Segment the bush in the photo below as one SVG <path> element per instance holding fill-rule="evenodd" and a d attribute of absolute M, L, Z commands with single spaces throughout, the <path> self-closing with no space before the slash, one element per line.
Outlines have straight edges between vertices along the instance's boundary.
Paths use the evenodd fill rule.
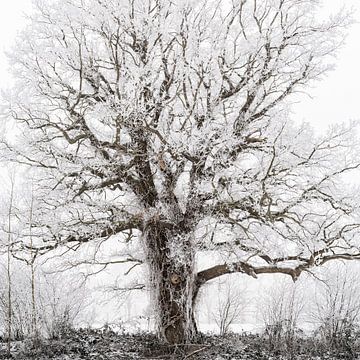
<path fill-rule="evenodd" d="M 268 292 L 266 297 L 263 298 L 260 311 L 263 319 L 265 328 L 263 338 L 269 352 L 276 355 L 283 354 L 290 359 L 294 358 L 294 354 L 298 352 L 298 339 L 303 336 L 303 332 L 298 328 L 298 322 L 303 309 L 303 303 L 300 289 L 293 284 L 280 282 Z"/>
<path fill-rule="evenodd" d="M 358 278 L 355 274 L 342 267 L 327 273 L 327 277 L 324 285 L 320 288 L 314 308 L 311 313 L 311 318 L 318 326 L 314 334 L 325 347 L 343 358 L 353 358 L 353 354 L 360 349 L 358 349 L 357 339 L 360 333 L 359 323 L 360 317 L 360 294 Z"/>

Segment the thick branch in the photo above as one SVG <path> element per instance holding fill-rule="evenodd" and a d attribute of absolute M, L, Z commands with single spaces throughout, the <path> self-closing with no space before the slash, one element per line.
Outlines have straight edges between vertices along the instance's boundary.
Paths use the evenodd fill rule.
<path fill-rule="evenodd" d="M 28 245 L 24 244 L 23 247 L 26 250 L 36 251 L 41 253 L 45 253 L 49 251 L 57 248 L 62 245 L 70 243 L 74 243 L 83 244 L 95 239 L 108 238 L 111 236 L 115 235 L 127 230 L 135 229 L 142 230 L 142 225 L 143 223 L 141 217 L 135 217 L 130 220 L 109 225 L 103 228 L 101 232 L 97 233 L 89 233 L 79 236 L 75 234 L 70 235 L 64 238 L 54 236 L 52 243 L 30 248 Z"/>
<path fill-rule="evenodd" d="M 230 264 L 226 264 L 216 265 L 210 268 L 200 271 L 196 276 L 196 285 L 198 289 L 207 282 L 223 275 L 235 273 L 244 273 L 255 278 L 260 274 L 276 274 L 276 273 L 288 275 L 295 281 L 297 280 L 303 271 L 306 271 L 315 266 L 320 265 L 332 260 L 360 260 L 360 253 L 343 253 L 341 254 L 334 254 L 321 256 L 318 262 L 315 261 L 314 255 L 311 256 L 305 261 L 295 267 L 288 267 L 276 265 L 262 266 L 256 267 L 245 262 L 237 262 Z"/>

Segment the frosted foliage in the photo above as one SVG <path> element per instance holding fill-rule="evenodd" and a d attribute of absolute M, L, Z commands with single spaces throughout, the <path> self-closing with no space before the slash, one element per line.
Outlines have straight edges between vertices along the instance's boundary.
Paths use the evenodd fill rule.
<path fill-rule="evenodd" d="M 331 57 L 342 42 L 347 14 L 338 14 L 328 21 L 317 22 L 318 1 L 302 0 L 233 1 L 91 0 L 37 2 L 37 10 L 30 25 L 21 34 L 10 56 L 17 85 L 7 96 L 8 122 L 17 124 L 17 140 L 2 139 L 4 158 L 29 166 L 36 185 L 35 229 L 43 242 L 42 252 L 66 243 L 77 245 L 122 234 L 125 243 L 142 240 L 151 270 L 162 274 L 151 278 L 167 300 L 175 296 L 164 283 L 176 271 L 183 272 L 199 286 L 215 277 L 232 272 L 244 272 L 256 278 L 257 274 L 279 272 L 297 278 L 302 271 L 336 258 L 345 259 L 358 257 L 359 191 L 343 182 L 352 173 L 357 174 L 359 146 L 355 135 L 358 124 L 338 125 L 321 136 L 315 136 L 309 124 L 293 124 L 289 119 L 289 98 L 331 69 Z M 226 263 L 195 274 L 193 258 L 203 251 L 214 251 L 226 258 Z M 136 254 L 127 254 L 124 261 L 136 262 Z M 185 288 L 194 284 L 189 280 L 181 293 L 189 295 Z"/>

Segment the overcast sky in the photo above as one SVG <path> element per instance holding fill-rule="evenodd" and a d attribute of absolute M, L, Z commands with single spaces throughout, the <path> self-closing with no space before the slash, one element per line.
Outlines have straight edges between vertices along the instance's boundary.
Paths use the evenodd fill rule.
<path fill-rule="evenodd" d="M 312 98 L 302 97 L 301 102 L 294 106 L 294 117 L 298 120 L 304 120 L 310 122 L 315 128 L 322 130 L 328 123 L 341 122 L 350 120 L 360 119 L 360 47 L 360 0 L 325 0 L 326 7 L 323 12 L 331 12 L 343 6 L 354 8 L 356 12 L 354 17 L 359 23 L 354 24 L 351 28 L 345 45 L 339 53 L 337 61 L 337 68 L 324 80 L 315 84 L 314 88 L 308 90 Z M 10 46 L 17 31 L 22 28 L 23 18 L 23 13 L 29 12 L 31 5 L 31 0 L 14 0 L 3 2 L 0 14 L 0 87 L 5 87 L 9 80 L 7 73 L 8 67 L 4 53 L 4 50 Z"/>

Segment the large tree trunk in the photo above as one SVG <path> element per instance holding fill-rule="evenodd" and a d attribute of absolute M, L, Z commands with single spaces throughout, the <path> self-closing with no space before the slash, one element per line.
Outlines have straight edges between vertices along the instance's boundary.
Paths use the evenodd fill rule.
<path fill-rule="evenodd" d="M 191 238 L 158 221 L 153 221 L 146 226 L 145 237 L 145 241 L 148 253 L 148 258 L 150 265 L 150 275 L 153 294 L 153 300 L 157 316 L 157 321 L 158 331 L 163 340 L 170 344 L 182 344 L 190 342 L 196 333 L 196 327 L 193 314 L 194 270 L 194 256 L 191 242 Z"/>

